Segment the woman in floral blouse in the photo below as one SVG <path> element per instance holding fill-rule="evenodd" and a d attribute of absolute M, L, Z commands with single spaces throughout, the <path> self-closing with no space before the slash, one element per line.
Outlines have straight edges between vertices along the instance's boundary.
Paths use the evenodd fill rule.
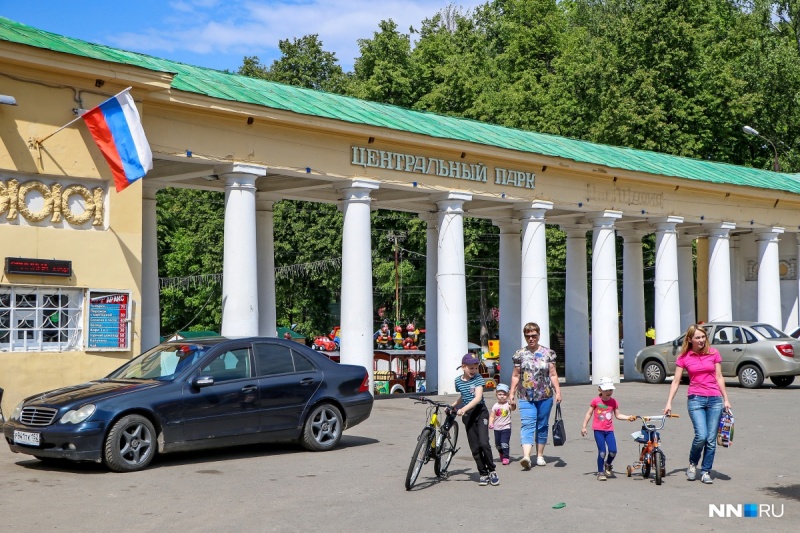
<path fill-rule="evenodd" d="M 511 397 L 509 401 L 513 409 L 519 404 L 521 423 L 521 441 L 523 452 L 521 466 L 527 470 L 531 465 L 531 453 L 535 435 L 538 467 L 547 465 L 543 456 L 548 435 L 549 419 L 554 397 L 556 402 L 561 403 L 561 393 L 555 365 L 555 352 L 539 344 L 540 327 L 531 321 L 522 328 L 527 345 L 515 353 L 512 360 L 514 366 L 511 382 Z"/>

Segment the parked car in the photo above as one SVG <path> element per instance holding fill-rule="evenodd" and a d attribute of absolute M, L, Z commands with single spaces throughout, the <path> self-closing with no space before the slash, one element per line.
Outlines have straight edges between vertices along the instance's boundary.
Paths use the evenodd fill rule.
<path fill-rule="evenodd" d="M 741 385 L 746 388 L 759 388 L 767 377 L 778 387 L 786 387 L 792 384 L 796 375 L 800 375 L 800 361 L 794 355 L 800 355 L 800 342 L 770 325 L 757 322 L 710 322 L 702 325 L 707 331 L 710 344 L 720 352 L 722 372 L 724 377 L 737 377 Z M 682 335 L 673 341 L 646 347 L 637 354 L 635 361 L 637 371 L 641 372 L 648 383 L 662 383 L 668 374 L 674 374 L 676 360 L 679 355 L 684 336 Z"/>
<path fill-rule="evenodd" d="M 4 426 L 3 433 L 12 451 L 31 455 L 42 460 L 55 459 L 103 462 L 112 470 L 122 472 L 141 470 L 149 465 L 157 453 L 275 441 L 296 441 L 311 451 L 329 450 L 339 443 L 343 431 L 369 418 L 373 404 L 367 371 L 364 367 L 338 364 L 296 342 L 272 338 L 231 339 L 216 337 L 164 343 L 138 356 L 104 378 L 31 396 L 18 404 Z"/>

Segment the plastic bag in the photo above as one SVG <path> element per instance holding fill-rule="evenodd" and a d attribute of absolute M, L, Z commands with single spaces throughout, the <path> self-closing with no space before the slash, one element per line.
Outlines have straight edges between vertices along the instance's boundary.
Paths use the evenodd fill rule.
<path fill-rule="evenodd" d="M 723 411 L 720 417 L 718 434 L 717 435 L 717 445 L 724 447 L 729 447 L 732 443 L 734 435 L 734 419 L 732 411 Z"/>

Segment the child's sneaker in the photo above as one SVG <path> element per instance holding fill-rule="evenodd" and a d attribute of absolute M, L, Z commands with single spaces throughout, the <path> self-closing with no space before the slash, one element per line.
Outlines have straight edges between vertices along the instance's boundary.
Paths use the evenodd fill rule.
<path fill-rule="evenodd" d="M 489 480 L 492 486 L 498 486 L 500 483 L 498 476 L 495 471 L 493 471 L 489 473 Z"/>
<path fill-rule="evenodd" d="M 489 483 L 489 476 L 487 475 L 483 476 L 480 476 L 479 483 L 480 486 L 487 486 Z"/>
<path fill-rule="evenodd" d="M 611 465 L 607 463 L 606 462 L 604 472 L 607 477 L 612 477 L 613 475 L 613 470 Z"/>
<path fill-rule="evenodd" d="M 694 481 L 696 478 L 696 465 L 690 463 L 690 465 L 686 471 L 686 475 L 689 481 Z"/>
<path fill-rule="evenodd" d="M 701 478 L 702 483 L 707 484 L 713 484 L 713 480 L 708 472 L 703 472 Z"/>
<path fill-rule="evenodd" d="M 607 480 L 607 476 L 603 473 L 605 472 L 599 472 L 597 475 L 597 480 L 600 481 L 605 481 Z"/>
<path fill-rule="evenodd" d="M 521 459 L 520 464 L 522 468 L 526 470 L 530 469 L 531 465 L 531 461 L 530 457 L 526 456 Z"/>
<path fill-rule="evenodd" d="M 502 462 L 502 465 L 508 465 L 510 462 L 509 458 L 503 458 L 501 462 Z"/>
<path fill-rule="evenodd" d="M 537 456 L 537 466 L 546 466 L 546 464 L 545 460 L 543 456 Z"/>

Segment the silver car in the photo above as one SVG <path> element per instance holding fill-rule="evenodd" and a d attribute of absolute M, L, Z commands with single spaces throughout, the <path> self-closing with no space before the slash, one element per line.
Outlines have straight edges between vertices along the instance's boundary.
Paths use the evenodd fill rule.
<path fill-rule="evenodd" d="M 796 375 L 800 375 L 800 361 L 796 356 L 800 356 L 800 341 L 767 324 L 756 322 L 710 322 L 702 325 L 707 332 L 711 345 L 720 352 L 722 372 L 724 377 L 737 377 L 741 385 L 746 388 L 757 388 L 761 386 L 765 377 L 769 377 L 776 387 L 786 387 L 792 384 Z M 649 383 L 662 383 L 668 374 L 675 374 L 675 362 L 679 356 L 684 337 L 682 335 L 671 342 L 646 347 L 637 354 L 635 361 L 636 368 Z"/>

